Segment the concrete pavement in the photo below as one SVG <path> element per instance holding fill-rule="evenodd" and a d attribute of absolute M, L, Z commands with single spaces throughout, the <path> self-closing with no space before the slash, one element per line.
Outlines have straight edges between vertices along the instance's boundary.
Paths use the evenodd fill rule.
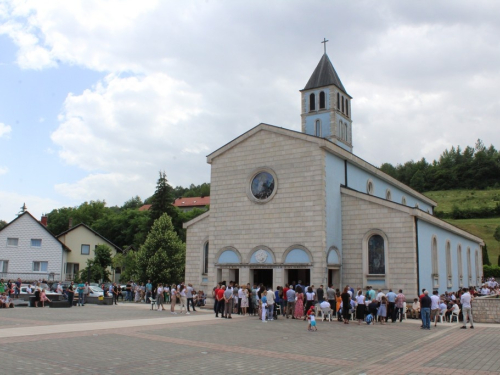
<path fill-rule="evenodd" d="M 476 325 L 476 329 L 461 330 L 457 324 L 443 323 L 430 331 L 420 330 L 418 321 L 372 326 L 318 321 L 318 332 L 307 332 L 306 322 L 288 319 L 262 323 L 255 317 L 241 317 L 233 315 L 232 320 L 215 318 L 211 311 L 197 312 L 190 315 L 172 315 L 168 312 L 151 311 L 149 305 L 121 304 L 117 306 L 100 306 L 90 305 L 68 309 L 30 308 L 0 309 L 0 372 L 10 374 L 192 374 L 363 374 L 498 374 L 500 370 L 500 359 L 497 353 L 500 346 L 499 326 Z"/>

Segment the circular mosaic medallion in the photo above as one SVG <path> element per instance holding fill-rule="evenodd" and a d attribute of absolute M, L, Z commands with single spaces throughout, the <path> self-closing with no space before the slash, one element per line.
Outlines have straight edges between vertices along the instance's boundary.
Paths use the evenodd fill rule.
<path fill-rule="evenodd" d="M 263 263 L 267 260 L 268 254 L 265 250 L 259 249 L 255 254 L 255 258 L 258 263 Z"/>
<path fill-rule="evenodd" d="M 256 199 L 260 200 L 264 200 L 270 197 L 273 192 L 275 187 L 275 183 L 273 175 L 267 172 L 260 172 L 252 179 L 251 186 L 251 190 L 252 194 Z"/>

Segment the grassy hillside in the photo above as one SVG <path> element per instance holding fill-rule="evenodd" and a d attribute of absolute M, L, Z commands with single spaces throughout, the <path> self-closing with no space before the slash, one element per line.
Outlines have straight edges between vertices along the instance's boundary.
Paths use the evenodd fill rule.
<path fill-rule="evenodd" d="M 500 192 L 499 188 L 494 190 L 459 190 L 437 191 L 426 192 L 424 195 L 437 202 L 438 206 L 435 210 L 447 213 L 451 212 L 454 205 L 464 208 L 465 207 L 475 208 L 484 207 L 494 208 L 499 201 L 500 203 Z"/>
<path fill-rule="evenodd" d="M 437 211 L 441 211 L 446 213 L 451 212 L 454 205 L 461 207 L 483 207 L 485 206 L 493 208 L 500 200 L 500 190 L 460 190 L 438 191 L 426 192 L 425 195 L 438 203 Z M 500 243 L 493 238 L 493 234 L 497 226 L 500 226 L 500 217 L 498 218 L 469 219 L 459 220 L 445 219 L 446 221 L 483 239 L 487 245 L 490 262 L 496 266 L 500 250 Z"/>
<path fill-rule="evenodd" d="M 489 259 L 492 265 L 497 265 L 498 256 L 500 255 L 500 243 L 493 238 L 493 234 L 497 226 L 500 226 L 500 218 L 487 218 L 483 219 L 472 219 L 458 220 L 446 219 L 446 221 L 483 239 L 487 246 Z"/>

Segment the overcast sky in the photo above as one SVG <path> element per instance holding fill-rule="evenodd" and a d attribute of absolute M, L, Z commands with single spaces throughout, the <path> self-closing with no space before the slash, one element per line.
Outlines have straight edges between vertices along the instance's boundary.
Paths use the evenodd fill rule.
<path fill-rule="evenodd" d="M 210 182 L 210 169 L 205 156 L 261 122 L 300 131 L 300 90 L 304 87 L 323 53 L 322 38 L 328 38 L 327 52 L 352 100 L 354 153 L 378 167 L 385 161 L 395 164 L 424 157 L 431 161 L 452 145 L 473 146 L 477 138 L 500 149 L 500 2 L 490 1 L 194 1 L 100 1 L 0 1 L 0 219 L 11 221 L 24 203 L 35 217 L 59 207 L 76 206 L 88 200 L 104 200 L 110 205 L 120 205 L 135 194 L 144 199 L 153 194 L 159 171 L 164 170 L 172 186 Z"/>

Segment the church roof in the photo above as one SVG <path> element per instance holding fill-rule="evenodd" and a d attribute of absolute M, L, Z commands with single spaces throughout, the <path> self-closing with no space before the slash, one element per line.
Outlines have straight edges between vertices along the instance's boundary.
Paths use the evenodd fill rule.
<path fill-rule="evenodd" d="M 316 144 L 321 148 L 349 162 L 396 187 L 421 200 L 433 207 L 437 206 L 436 202 L 395 179 L 382 171 L 378 168 L 332 142 L 328 139 L 314 136 L 269 124 L 261 123 L 213 152 L 207 156 L 207 163 L 211 164 L 213 159 L 218 157 L 260 131 L 267 131 L 280 134 Z"/>
<path fill-rule="evenodd" d="M 317 66 L 303 90 L 307 90 L 315 88 L 327 86 L 334 85 L 345 93 L 348 94 L 344 87 L 329 58 L 326 52 L 322 57 Z"/>

